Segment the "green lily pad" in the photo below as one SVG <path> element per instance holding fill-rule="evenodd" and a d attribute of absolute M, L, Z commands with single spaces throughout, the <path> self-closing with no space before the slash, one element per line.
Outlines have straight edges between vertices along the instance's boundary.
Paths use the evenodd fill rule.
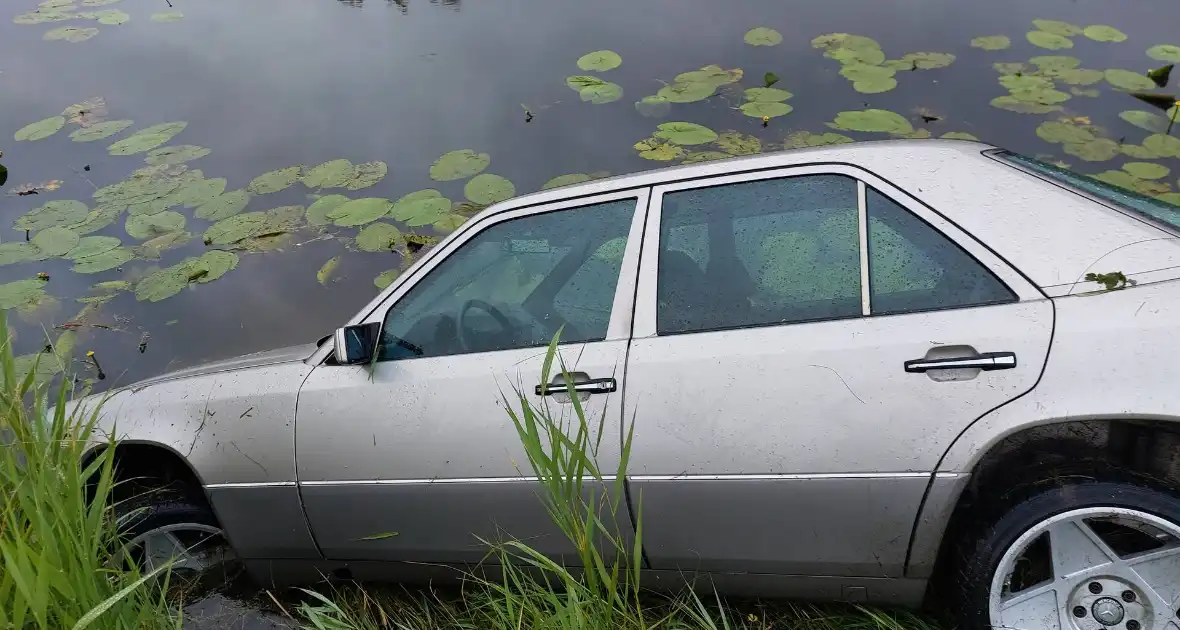
<path fill-rule="evenodd" d="M 604 104 L 616 101 L 622 98 L 623 94 L 623 90 L 621 86 L 615 83 L 609 82 L 604 82 L 597 85 L 584 88 L 579 92 L 580 99 L 584 102 L 589 102 L 593 104 Z"/>
<path fill-rule="evenodd" d="M 340 256 L 335 256 L 326 261 L 318 271 L 317 274 L 317 279 L 320 284 L 326 286 L 330 280 L 331 277 L 339 265 L 340 261 Z"/>
<path fill-rule="evenodd" d="M 736 68 L 727 70 L 715 64 L 711 64 L 696 70 L 678 74 L 673 81 L 680 83 L 688 83 L 695 82 L 712 84 L 717 87 L 738 82 L 744 75 L 744 71 Z"/>
<path fill-rule="evenodd" d="M 546 181 L 541 188 L 543 190 L 575 184 L 592 180 L 589 175 L 581 173 L 561 175 Z"/>
<path fill-rule="evenodd" d="M 566 82 L 567 86 L 574 90 L 579 92 L 584 89 L 605 84 L 607 82 L 595 76 L 589 75 L 574 75 L 567 77 Z"/>
<path fill-rule="evenodd" d="M 189 284 L 187 269 L 177 266 L 173 266 L 158 270 L 146 275 L 136 283 L 135 292 L 137 301 L 149 301 L 154 302 L 163 300 L 178 294 Z"/>
<path fill-rule="evenodd" d="M 1074 87 L 1071 87 L 1069 91 L 1071 95 L 1078 96 L 1094 98 L 1100 96 L 1100 92 L 1095 89 L 1086 89 Z"/>
<path fill-rule="evenodd" d="M 11 241 L 13 242 L 0 243 L 0 266 L 4 265 L 41 260 L 46 258 L 35 245 L 30 242 L 20 241 Z"/>
<path fill-rule="evenodd" d="M 1123 170 L 1135 177 L 1148 180 L 1154 180 L 1163 178 L 1169 175 L 1170 171 L 1168 167 L 1158 164 L 1146 162 L 1131 162 L 1123 165 Z"/>
<path fill-rule="evenodd" d="M 249 192 L 243 189 L 221 193 L 200 203 L 194 212 L 194 217 L 210 221 L 218 221 L 240 213 L 249 203 L 251 196 Z"/>
<path fill-rule="evenodd" d="M 633 147 L 639 151 L 639 156 L 645 159 L 657 161 L 669 161 L 679 158 L 684 155 L 684 149 L 680 146 L 658 140 L 654 138 L 649 138 L 636 143 Z"/>
<path fill-rule="evenodd" d="M 1082 27 L 1066 22 L 1054 20 L 1040 19 L 1034 19 L 1032 22 L 1037 29 L 1054 34 L 1068 37 L 1078 35 L 1084 32 Z"/>
<path fill-rule="evenodd" d="M 445 216 L 432 224 L 432 228 L 441 233 L 448 233 L 457 229 L 467 221 L 469 217 L 459 214 L 453 213 Z"/>
<path fill-rule="evenodd" d="M 744 36 L 744 40 L 747 44 L 755 46 L 773 46 L 782 42 L 782 35 L 776 30 L 766 27 L 756 27 L 747 32 Z"/>
<path fill-rule="evenodd" d="M 463 149 L 446 153 L 433 163 L 429 171 L 431 179 L 437 181 L 449 181 L 467 178 L 477 174 L 486 169 L 490 163 L 490 156 L 486 153 L 477 153 L 469 149 Z"/>
<path fill-rule="evenodd" d="M 761 142 L 757 137 L 750 135 L 746 135 L 736 131 L 728 131 L 721 134 L 717 140 L 716 144 L 723 152 L 730 156 L 749 155 L 757 154 L 762 152 L 762 146 Z"/>
<path fill-rule="evenodd" d="M 843 66 L 839 73 L 846 78 L 853 81 L 860 81 L 884 78 L 890 78 L 894 76 L 896 72 L 895 70 L 881 66 L 858 63 L 851 63 Z"/>
<path fill-rule="evenodd" d="M 615 52 L 608 50 L 601 50 L 585 54 L 577 60 L 577 66 L 584 71 L 594 71 L 601 72 L 610 70 L 619 67 L 622 62 L 622 58 Z"/>
<path fill-rule="evenodd" d="M 815 134 L 805 131 L 799 131 L 789 134 L 786 138 L 784 144 L 784 148 L 791 149 L 795 149 L 835 145 L 855 142 L 852 138 L 840 134 L 829 132 L 819 134 Z"/>
<path fill-rule="evenodd" d="M 1044 55 L 1030 58 L 1028 62 L 1037 67 L 1036 71 L 1047 76 L 1056 76 L 1057 73 L 1067 70 L 1078 68 L 1081 64 L 1081 60 L 1074 56 L 1060 55 Z"/>
<path fill-rule="evenodd" d="M 1011 40 L 1006 36 L 1002 35 L 986 36 L 977 37 L 971 40 L 971 46 L 977 48 L 990 51 L 1001 50 L 1009 48 L 1011 44 Z"/>
<path fill-rule="evenodd" d="M 1096 139 L 1092 132 L 1082 127 L 1058 121 L 1045 121 L 1040 124 L 1036 131 L 1037 135 L 1047 142 L 1063 144 L 1068 143 L 1086 143 Z"/>
<path fill-rule="evenodd" d="M 700 151 L 698 152 L 689 152 L 685 154 L 681 164 L 687 164 L 698 163 L 723 159 L 728 159 L 733 157 L 729 154 L 717 151 Z"/>
<path fill-rule="evenodd" d="M 348 159 L 335 159 L 321 164 L 306 171 L 300 179 L 307 188 L 327 188 L 342 187 L 353 177 L 355 167 Z"/>
<path fill-rule="evenodd" d="M 1074 85 L 1092 85 L 1103 80 L 1105 75 L 1102 71 L 1090 69 L 1071 69 L 1060 72 L 1055 78 L 1067 84 Z"/>
<path fill-rule="evenodd" d="M 1034 75 L 1004 75 L 999 78 L 999 83 L 1006 88 L 1013 91 L 1020 90 L 1022 91 L 1052 89 L 1054 84 L 1051 79 Z"/>
<path fill-rule="evenodd" d="M 84 219 L 77 223 L 73 223 L 65 226 L 82 235 L 88 234 L 104 228 L 112 224 L 126 208 L 124 206 L 114 205 L 102 205 L 87 213 Z"/>
<path fill-rule="evenodd" d="M 154 260 L 159 258 L 161 253 L 168 250 L 185 245 L 192 240 L 192 233 L 185 231 L 179 231 L 161 235 L 145 241 L 131 250 L 137 257 Z"/>
<path fill-rule="evenodd" d="M 654 95 L 644 97 L 635 103 L 636 110 L 642 115 L 646 117 L 658 118 L 666 116 L 670 112 L 671 106 L 671 102 L 663 96 Z"/>
<path fill-rule="evenodd" d="M 1118 29 L 1107 25 L 1091 25 L 1083 28 L 1083 34 L 1087 37 L 1093 40 L 1103 42 L 1122 42 L 1127 40 L 1127 35 Z"/>
<path fill-rule="evenodd" d="M 264 212 L 264 222 L 257 232 L 250 236 L 255 237 L 275 235 L 280 233 L 293 232 L 301 227 L 305 213 L 305 208 L 300 205 L 289 205 L 270 209 Z"/>
<path fill-rule="evenodd" d="M 303 167 L 297 165 L 267 172 L 253 179 L 247 187 L 248 191 L 253 194 L 267 194 L 280 191 L 289 187 L 299 180 Z"/>
<path fill-rule="evenodd" d="M 13 226 L 17 229 L 37 231 L 52 227 L 72 225 L 84 221 L 87 217 L 89 211 L 85 203 L 74 200 L 54 200 L 30 211 L 18 219 Z"/>
<path fill-rule="evenodd" d="M 884 63 L 886 58 L 879 44 L 874 40 L 867 37 L 845 33 L 829 33 L 817 37 L 812 40 L 812 48 L 825 49 L 824 56 L 830 58 L 835 59 L 843 63 L 861 63 L 871 65 L 878 65 Z"/>
<path fill-rule="evenodd" d="M 1119 113 L 1120 118 L 1140 128 L 1157 133 L 1164 133 L 1168 127 L 1169 121 L 1162 116 L 1151 112 L 1140 110 L 1130 110 Z"/>
<path fill-rule="evenodd" d="M 1138 159 L 1158 159 L 1165 156 L 1160 155 L 1149 149 L 1141 145 L 1129 144 L 1121 144 L 1120 149 L 1123 154 Z"/>
<path fill-rule="evenodd" d="M 44 288 L 45 282 L 37 278 L 31 278 L 7 283 L 0 285 L 0 309 L 9 309 L 34 306 L 42 301 L 45 296 Z"/>
<path fill-rule="evenodd" d="M 86 7 L 93 7 L 104 6 L 117 3 L 122 0 L 82 0 L 81 6 Z M 72 4 L 73 0 L 70 0 Z M 66 0 L 62 0 L 63 2 Z"/>
<path fill-rule="evenodd" d="M 974 141 L 980 141 L 977 137 L 972 134 L 964 132 L 949 132 L 943 134 L 940 138 L 947 139 L 957 140 Z"/>
<path fill-rule="evenodd" d="M 326 216 L 337 226 L 358 226 L 370 223 L 387 214 L 393 205 L 389 200 L 382 198 L 364 198 L 347 201 L 328 212 Z"/>
<path fill-rule="evenodd" d="M 87 236 L 78 240 L 75 246 L 65 254 L 66 257 L 75 260 L 104 253 L 120 246 L 121 242 L 118 238 L 107 236 Z"/>
<path fill-rule="evenodd" d="M 128 137 L 109 146 L 107 151 L 111 155 L 129 155 L 148 151 L 165 144 L 182 131 L 188 124 L 184 122 L 175 122 L 156 125 L 138 131 Z"/>
<path fill-rule="evenodd" d="M 744 96 L 747 101 L 752 102 L 780 102 L 785 101 L 791 98 L 793 94 L 785 90 L 776 88 L 759 87 L 755 88 L 749 88 L 744 91 Z"/>
<path fill-rule="evenodd" d="M 172 211 L 164 211 L 154 214 L 129 216 L 125 223 L 125 231 L 131 236 L 139 240 L 145 240 L 159 235 L 181 230 L 185 227 L 186 220 L 183 214 Z"/>
<path fill-rule="evenodd" d="M 385 177 L 388 171 L 387 163 L 381 161 L 372 161 L 356 165 L 351 178 L 345 183 L 344 187 L 348 190 L 355 191 L 370 187 L 374 185 Z"/>
<path fill-rule="evenodd" d="M 43 36 L 43 40 L 48 41 L 55 41 L 60 40 L 72 43 L 77 43 L 88 40 L 98 33 L 100 29 L 89 27 L 84 28 L 76 27 L 59 27 L 47 32 Z"/>
<path fill-rule="evenodd" d="M 1123 171 L 1108 170 L 1091 176 L 1095 179 L 1130 190 L 1134 190 L 1137 180 L 1135 176 Z"/>
<path fill-rule="evenodd" d="M 1120 154 L 1120 147 L 1115 141 L 1107 139 L 1097 139 L 1086 142 L 1080 143 L 1071 143 L 1065 144 L 1063 148 L 1064 152 L 1078 157 L 1084 160 L 1093 162 L 1109 160 Z"/>
<path fill-rule="evenodd" d="M 854 82 L 853 87 L 857 92 L 869 94 L 881 93 L 889 91 L 897 87 L 897 80 L 892 77 L 883 77 L 881 78 L 868 79 Z"/>
<path fill-rule="evenodd" d="M 718 136 L 713 130 L 698 124 L 686 122 L 668 122 L 658 125 L 659 131 L 655 132 L 653 136 L 682 146 L 708 143 L 716 140 Z"/>
<path fill-rule="evenodd" d="M 211 153 L 210 149 L 194 145 L 178 145 L 158 148 L 149 152 L 144 161 L 149 164 L 153 165 L 164 164 L 179 164 L 201 158 Z"/>
<path fill-rule="evenodd" d="M 331 222 L 327 215 L 333 210 L 351 199 L 343 195 L 335 194 L 321 197 L 314 202 L 307 210 L 306 217 L 308 224 L 316 227 L 329 225 Z"/>
<path fill-rule="evenodd" d="M 116 248 L 99 254 L 75 260 L 75 264 L 72 268 L 73 272 L 86 274 L 103 272 L 120 267 L 134 258 L 133 252 L 125 248 Z"/>
<path fill-rule="evenodd" d="M 116 120 L 97 123 L 88 127 L 77 129 L 71 133 L 69 137 L 76 142 L 89 142 L 103 139 L 121 132 L 130 127 L 134 122 L 130 120 Z"/>
<path fill-rule="evenodd" d="M 63 7 L 59 8 L 38 9 L 14 16 L 13 22 L 17 24 L 30 25 L 69 20 L 77 18 L 76 14 L 72 13 L 73 7 Z"/>
<path fill-rule="evenodd" d="M 489 205 L 512 198 L 516 193 L 515 188 L 511 181 L 498 175 L 484 173 L 476 176 L 466 183 L 464 190 L 465 196 L 470 200 L 478 204 Z"/>
<path fill-rule="evenodd" d="M 1168 44 L 1154 45 L 1146 51 L 1147 56 L 1157 60 L 1176 63 L 1180 63 L 1180 46 Z"/>
<path fill-rule="evenodd" d="M 1016 62 L 998 62 L 993 64 L 993 68 L 1002 75 L 1017 74 L 1026 72 L 1028 69 L 1025 64 Z"/>
<path fill-rule="evenodd" d="M 150 18 L 152 22 L 164 23 L 175 22 L 185 18 L 182 12 L 162 12 L 158 13 L 152 14 Z"/>
<path fill-rule="evenodd" d="M 740 109 L 745 115 L 757 118 L 767 117 L 772 118 L 785 115 L 793 111 L 793 107 L 787 103 L 775 102 L 747 102 L 740 106 Z"/>
<path fill-rule="evenodd" d="M 1044 104 L 1020 100 L 1012 96 L 1002 96 L 991 99 L 990 104 L 994 107 L 1019 113 L 1034 114 L 1043 114 L 1062 110 L 1061 106 Z"/>
<path fill-rule="evenodd" d="M 15 141 L 34 141 L 46 138 L 55 134 L 65 125 L 65 119 L 63 116 L 54 116 L 25 126 L 19 130 L 14 135 Z"/>
<path fill-rule="evenodd" d="M 1073 47 L 1073 42 L 1068 37 L 1044 31 L 1036 30 L 1026 34 L 1027 40 L 1034 45 L 1043 48 L 1052 50 L 1069 49 Z"/>
<path fill-rule="evenodd" d="M 949 66 L 956 60 L 955 55 L 949 53 L 927 52 L 917 52 L 903 55 L 901 61 L 914 68 L 922 70 L 935 69 Z"/>
<path fill-rule="evenodd" d="M 1154 134 L 1146 138 L 1142 143 L 1143 147 L 1161 157 L 1175 157 L 1180 158 L 1180 139 L 1173 136 L 1161 134 Z"/>
<path fill-rule="evenodd" d="M 120 25 L 130 20 L 131 16 L 125 12 L 115 9 L 99 11 L 97 20 L 100 24 L 109 25 Z"/>
<path fill-rule="evenodd" d="M 844 130 L 868 132 L 881 132 L 897 134 L 902 134 L 912 132 L 913 128 L 910 122 L 904 117 L 891 111 L 880 109 L 867 109 L 862 111 L 847 111 L 838 113 L 833 123 L 827 123 L 831 127 Z"/>
<path fill-rule="evenodd" d="M 206 230 L 203 239 L 206 245 L 231 245 L 256 234 L 266 225 L 267 219 L 266 212 L 250 212 L 234 215 L 216 222 Z"/>
<path fill-rule="evenodd" d="M 389 251 L 397 244 L 401 244 L 402 236 L 400 230 L 394 225 L 383 222 L 375 222 L 366 226 L 357 234 L 356 243 L 359 249 L 370 252 Z"/>
<path fill-rule="evenodd" d="M 686 103 L 700 101 L 710 97 L 716 92 L 717 84 L 700 81 L 691 81 L 687 82 L 677 82 L 664 86 L 658 91 L 657 95 L 672 103 Z"/>
<path fill-rule="evenodd" d="M 437 191 L 429 190 L 410 194 L 400 199 L 394 204 L 389 213 L 395 219 L 413 227 L 431 224 L 439 220 L 451 211 L 452 205 L 451 200 L 438 196 L 427 196 L 429 192 L 437 193 Z"/>
<path fill-rule="evenodd" d="M 374 284 L 379 290 L 383 290 L 389 286 L 402 273 L 403 269 L 391 269 L 383 272 L 374 279 Z"/>
<path fill-rule="evenodd" d="M 1154 83 L 1147 77 L 1143 74 L 1121 69 L 1107 69 L 1104 74 L 1107 82 L 1116 87 L 1127 90 L 1150 90 L 1155 88 Z"/>
<path fill-rule="evenodd" d="M 1053 89 L 1045 89 L 1014 90 L 1010 91 L 1010 96 L 1016 100 L 1043 105 L 1053 105 L 1067 101 L 1072 97 L 1067 93 Z"/>
<path fill-rule="evenodd" d="M 224 178 L 213 178 L 196 181 L 182 187 L 170 195 L 171 200 L 187 208 L 195 208 L 215 199 L 224 193 L 228 181 Z"/>
<path fill-rule="evenodd" d="M 234 252 L 219 250 L 210 250 L 198 257 L 186 259 L 176 266 L 183 265 L 188 272 L 188 282 L 206 283 L 217 279 L 236 267 L 240 257 Z"/>

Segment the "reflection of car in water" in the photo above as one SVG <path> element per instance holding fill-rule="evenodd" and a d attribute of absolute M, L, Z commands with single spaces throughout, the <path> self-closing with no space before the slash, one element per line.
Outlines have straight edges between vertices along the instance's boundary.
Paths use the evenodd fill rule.
<path fill-rule="evenodd" d="M 627 499 L 642 505 L 644 562 L 653 585 L 674 587 L 688 574 L 706 573 L 722 591 L 914 605 L 939 594 L 969 627 L 1161 629 L 1180 624 L 1180 374 L 1178 209 L 1036 161 L 971 142 L 893 141 L 778 153 L 648 172 L 544 191 L 495 205 L 463 225 L 323 342 L 176 372 L 123 389 L 106 404 L 105 415 L 118 422 L 120 474 L 169 485 L 144 518 L 128 527 L 151 561 L 181 552 L 188 568 L 201 569 L 213 555 L 190 543 L 221 531 L 258 579 L 288 583 L 314 580 L 322 573 L 361 579 L 427 579 L 484 559 L 483 539 L 509 533 L 568 563 L 577 561 L 517 465 L 525 459 L 500 395 L 516 386 L 537 400 L 554 391 L 538 381 L 545 347 L 558 329 L 588 415 L 604 415 L 610 437 L 635 419 Z M 600 455 L 608 469 L 619 459 L 620 441 L 607 438 Z"/>

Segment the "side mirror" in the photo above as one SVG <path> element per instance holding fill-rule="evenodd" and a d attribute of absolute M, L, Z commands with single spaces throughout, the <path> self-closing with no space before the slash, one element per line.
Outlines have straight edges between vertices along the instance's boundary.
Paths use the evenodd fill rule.
<path fill-rule="evenodd" d="M 371 322 L 371 323 L 349 326 L 337 329 L 334 334 L 334 358 L 339 365 L 352 365 L 368 363 L 372 361 L 378 348 L 380 333 L 382 322 Z"/>

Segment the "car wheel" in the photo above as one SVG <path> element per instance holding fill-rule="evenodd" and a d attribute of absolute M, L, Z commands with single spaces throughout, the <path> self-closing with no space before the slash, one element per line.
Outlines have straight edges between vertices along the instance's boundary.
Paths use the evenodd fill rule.
<path fill-rule="evenodd" d="M 1085 482 L 1070 484 L 1043 491 L 1016 504 L 986 530 L 963 542 L 958 611 L 962 628 L 1016 628 L 1024 630 L 1094 630 L 1112 628 L 1131 630 L 1180 630 L 1180 497 L 1132 483 Z"/>
<path fill-rule="evenodd" d="M 233 552 L 224 537 L 215 517 L 207 507 L 187 499 L 156 495 L 146 495 L 142 500 L 118 506 L 118 528 L 125 542 L 117 557 L 124 562 L 132 563 L 146 573 L 171 562 L 171 575 L 188 580 L 204 580 L 211 577 L 223 577 L 226 570 L 235 559 Z"/>

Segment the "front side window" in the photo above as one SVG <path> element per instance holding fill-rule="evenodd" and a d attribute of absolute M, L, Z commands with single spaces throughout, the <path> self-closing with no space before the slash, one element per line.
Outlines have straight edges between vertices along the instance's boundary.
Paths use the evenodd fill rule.
<path fill-rule="evenodd" d="M 381 361 L 544 346 L 560 328 L 562 342 L 594 342 L 605 338 L 627 239 L 637 200 L 625 199 L 520 218 L 495 224 L 463 244 L 414 286 L 387 312 L 382 332 Z"/>

